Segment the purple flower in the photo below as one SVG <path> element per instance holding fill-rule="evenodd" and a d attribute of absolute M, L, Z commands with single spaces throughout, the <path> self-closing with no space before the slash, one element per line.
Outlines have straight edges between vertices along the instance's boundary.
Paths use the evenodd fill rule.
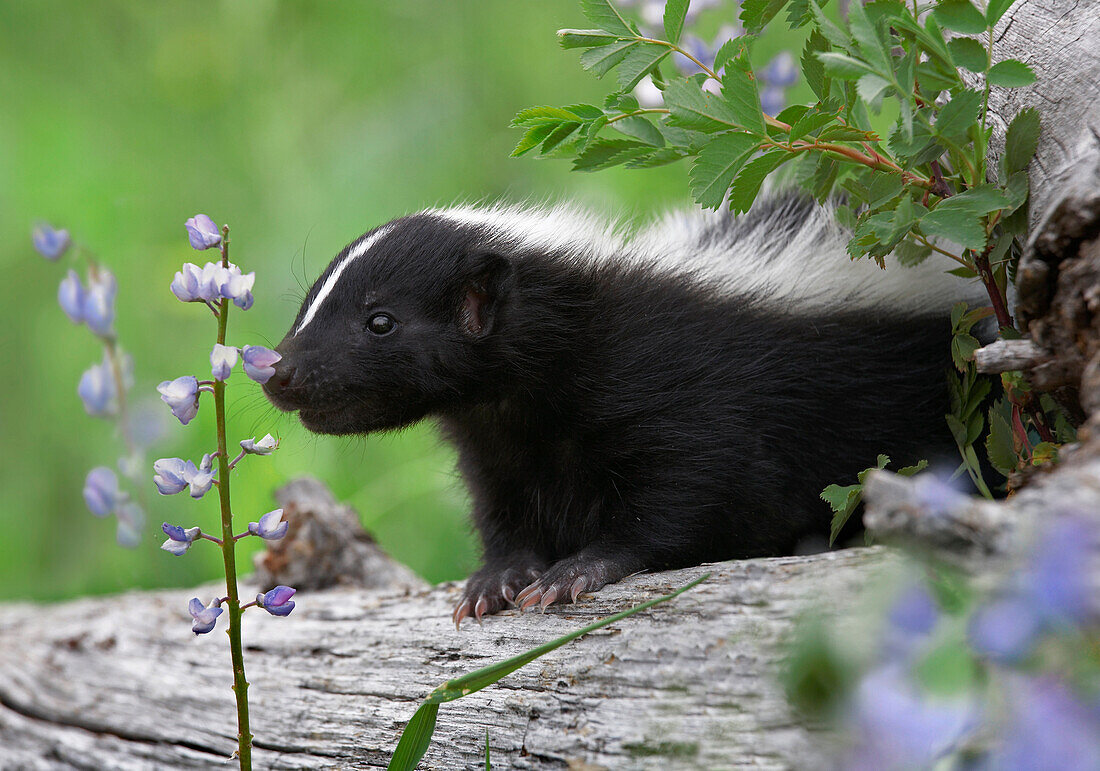
<path fill-rule="evenodd" d="M 782 111 L 786 104 L 784 89 L 781 87 L 768 85 L 760 92 L 761 106 L 764 113 L 774 116 Z"/>
<path fill-rule="evenodd" d="M 1042 619 L 1031 602 L 1017 596 L 1009 596 L 994 601 L 978 609 L 970 619 L 968 631 L 969 643 L 975 652 L 998 662 L 1010 664 L 1020 662 L 1030 654 L 1042 630 Z"/>
<path fill-rule="evenodd" d="M 96 467 L 87 474 L 83 491 L 83 497 L 88 508 L 96 517 L 103 517 L 114 511 L 122 496 L 120 491 L 117 477 L 112 469 L 105 467 Z"/>
<path fill-rule="evenodd" d="M 969 497 L 951 484 L 932 473 L 918 475 L 914 480 L 915 495 L 918 504 L 932 516 L 942 516 L 954 510 L 964 506 L 969 502 Z"/>
<path fill-rule="evenodd" d="M 892 627 L 912 636 L 923 636 L 930 633 L 938 620 L 938 612 L 936 604 L 930 593 L 923 585 L 914 584 L 902 592 L 895 601 L 889 612 L 888 619 Z"/>
<path fill-rule="evenodd" d="M 161 495 L 172 495 L 180 492 L 188 485 L 187 470 L 187 464 L 181 458 L 162 458 L 154 462 L 154 482 Z"/>
<path fill-rule="evenodd" d="M 70 320 L 75 324 L 81 324 L 84 320 L 83 310 L 85 290 L 75 270 L 69 269 L 66 276 L 60 283 L 58 291 L 58 303 Z"/>
<path fill-rule="evenodd" d="M 1024 572 L 1023 579 L 1024 592 L 1032 601 L 1037 611 L 1054 625 L 1068 623 L 1082 625 L 1097 618 L 1097 609 L 1091 580 L 1100 566 L 1096 562 L 1097 528 L 1086 520 L 1074 517 L 1062 517 L 1053 523 L 1041 538 Z"/>
<path fill-rule="evenodd" d="M 174 416 L 184 425 L 194 418 L 197 413 L 199 404 L 199 393 L 197 379 L 193 376 L 183 376 L 174 380 L 161 382 L 157 387 L 162 399 L 170 408 Z"/>
<path fill-rule="evenodd" d="M 222 240 L 221 231 L 210 217 L 204 214 L 198 214 L 186 221 L 185 225 L 191 246 L 196 250 L 205 250 L 219 245 Z"/>
<path fill-rule="evenodd" d="M 194 620 L 192 630 L 196 635 L 205 634 L 213 630 L 218 616 L 224 611 L 220 606 L 220 600 L 214 598 L 209 606 L 205 606 L 197 597 L 190 600 L 188 610 Z"/>
<path fill-rule="evenodd" d="M 197 469 L 192 462 L 188 461 L 184 472 L 188 479 L 191 497 L 196 499 L 200 498 L 211 488 L 216 473 L 212 465 L 213 457 L 209 454 L 205 454 Z"/>
<path fill-rule="evenodd" d="M 117 520 L 116 540 L 119 545 L 128 548 L 134 548 L 140 544 L 141 538 L 141 532 L 145 522 L 145 512 L 136 502 L 130 501 L 119 506 L 116 512 Z"/>
<path fill-rule="evenodd" d="M 162 530 L 169 537 L 162 545 L 162 549 L 177 556 L 181 556 L 188 551 L 192 544 L 202 534 L 199 527 L 185 528 L 165 522 L 162 526 Z"/>
<path fill-rule="evenodd" d="M 274 364 L 281 360 L 281 355 L 274 351 L 262 346 L 244 346 L 242 352 L 243 366 L 248 377 L 261 384 L 266 383 L 274 374 Z"/>
<path fill-rule="evenodd" d="M 267 434 L 260 440 L 251 439 L 241 440 L 240 445 L 246 454 L 269 455 L 278 447 L 279 442 L 271 434 Z"/>
<path fill-rule="evenodd" d="M 38 223 L 32 231 L 32 241 L 35 249 L 48 260 L 55 261 L 61 257 L 68 249 L 71 243 L 69 232 L 64 229 L 56 230 L 46 223 Z"/>
<path fill-rule="evenodd" d="M 296 604 L 290 598 L 297 592 L 292 587 L 280 585 L 264 594 L 257 594 L 256 599 L 257 605 L 263 608 L 273 615 L 280 616 L 288 616 Z"/>
<path fill-rule="evenodd" d="M 216 343 L 210 355 L 213 376 L 216 380 L 223 381 L 229 377 L 233 368 L 236 364 L 238 360 L 239 352 L 237 348 Z"/>
<path fill-rule="evenodd" d="M 115 312 L 114 303 L 117 287 L 116 279 L 110 272 L 100 268 L 96 277 L 92 280 L 83 296 L 82 311 L 83 319 L 94 333 L 100 336 L 111 336 Z"/>
<path fill-rule="evenodd" d="M 276 509 L 262 516 L 258 522 L 250 522 L 248 526 L 248 532 L 253 535 L 258 536 L 266 540 L 277 540 L 284 537 L 290 524 L 282 519 L 284 509 Z"/>
<path fill-rule="evenodd" d="M 796 61 L 789 51 L 784 50 L 775 55 L 761 74 L 761 78 L 769 85 L 782 88 L 792 86 L 798 79 L 798 69 Z"/>
<path fill-rule="evenodd" d="M 95 364 L 83 373 L 78 385 L 78 393 L 88 414 L 94 416 L 101 416 L 113 414 L 115 407 L 116 387 L 112 371 L 109 362 Z"/>
<path fill-rule="evenodd" d="M 202 297 L 200 291 L 202 269 L 192 263 L 185 263 L 180 270 L 175 273 L 170 289 L 177 298 L 183 302 L 196 302 L 207 298 Z"/>
<path fill-rule="evenodd" d="M 1056 769 L 1060 771 L 1089 771 L 1100 768 L 1100 719 L 1064 684 L 1050 678 L 1021 680 L 1017 682 L 1011 700 L 1013 712 L 1003 736 L 1001 745 L 993 750 L 984 767 L 1024 771 L 1028 769 Z"/>
<path fill-rule="evenodd" d="M 251 291 L 255 281 L 255 272 L 243 274 L 236 265 L 230 264 L 220 286 L 221 296 L 231 300 L 243 310 L 247 310 L 253 305 L 253 297 Z"/>

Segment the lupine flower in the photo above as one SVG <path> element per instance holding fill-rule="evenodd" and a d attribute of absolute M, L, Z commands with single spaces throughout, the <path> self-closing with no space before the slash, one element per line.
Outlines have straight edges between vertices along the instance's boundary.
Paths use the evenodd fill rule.
<path fill-rule="evenodd" d="M 274 351 L 262 346 L 244 346 L 242 352 L 243 366 L 248 377 L 261 384 L 266 383 L 274 374 L 274 364 L 281 360 L 281 355 Z"/>
<path fill-rule="evenodd" d="M 247 310 L 252 306 L 254 299 L 251 291 L 255 281 L 255 273 L 242 274 L 240 270 L 236 265 L 230 264 L 228 271 L 228 275 L 222 283 L 220 288 L 221 296 L 230 299 L 242 310 Z"/>
<path fill-rule="evenodd" d="M 56 230 L 46 223 L 40 223 L 32 230 L 32 241 L 35 249 L 45 258 L 55 262 L 67 251 L 71 243 L 69 232 L 64 229 Z"/>
<path fill-rule="evenodd" d="M 104 269 L 100 268 L 96 277 L 89 285 L 83 296 L 82 313 L 83 319 L 94 333 L 101 336 L 108 336 L 112 334 L 112 329 L 115 313 L 114 303 L 117 287 L 117 283 L 113 274 Z"/>
<path fill-rule="evenodd" d="M 918 636 L 924 636 L 931 632 L 938 619 L 938 611 L 935 601 L 927 589 L 922 584 L 913 584 L 902 592 L 895 601 L 888 614 L 888 620 L 891 626 L 907 634 Z"/>
<path fill-rule="evenodd" d="M 238 360 L 239 352 L 237 348 L 216 343 L 210 355 L 213 376 L 216 380 L 223 381 L 229 377 L 233 368 L 236 364 Z"/>
<path fill-rule="evenodd" d="M 213 469 L 211 454 L 205 454 L 197 469 L 189 460 L 184 472 L 187 476 L 190 489 L 190 496 L 196 499 L 200 498 L 211 488 L 216 473 Z"/>
<path fill-rule="evenodd" d="M 81 324 L 84 320 L 84 298 L 85 290 L 77 273 L 73 270 L 69 269 L 66 276 L 60 283 L 58 291 L 58 303 L 70 320 L 75 324 Z"/>
<path fill-rule="evenodd" d="M 971 617 L 968 630 L 968 641 L 975 652 L 998 662 L 1010 664 L 1022 661 L 1031 653 L 1043 629 L 1042 618 L 1030 602 L 1018 596 L 1007 596 L 994 601 L 978 609 Z"/>
<path fill-rule="evenodd" d="M 174 416 L 185 426 L 197 414 L 199 402 L 199 395 L 197 379 L 193 376 L 183 376 L 171 381 L 165 381 L 157 386 L 157 390 L 161 394 L 161 398 L 170 408 Z"/>
<path fill-rule="evenodd" d="M 103 517 L 114 511 L 120 500 L 121 496 L 118 480 L 113 470 L 107 467 L 96 467 L 87 474 L 83 491 L 83 495 L 86 505 L 93 514 L 99 517 Z"/>
<path fill-rule="evenodd" d="M 86 411 L 89 415 L 100 416 L 113 414 L 115 409 L 116 386 L 109 362 L 105 361 L 100 364 L 94 364 L 82 374 L 77 390 Z"/>
<path fill-rule="evenodd" d="M 280 585 L 264 594 L 257 594 L 256 599 L 257 605 L 263 608 L 273 615 L 280 616 L 288 616 L 296 604 L 290 598 L 297 592 L 292 587 Z"/>
<path fill-rule="evenodd" d="M 117 508 L 117 521 L 116 540 L 119 545 L 128 548 L 135 548 L 141 542 L 141 532 L 145 522 L 145 512 L 136 502 L 128 501 Z"/>
<path fill-rule="evenodd" d="M 268 434 L 258 441 L 251 439 L 242 440 L 240 443 L 241 448 L 248 454 L 269 455 L 278 447 L 279 442 L 270 434 Z"/>
<path fill-rule="evenodd" d="M 203 298 L 200 293 L 202 269 L 192 263 L 185 263 L 180 270 L 175 273 L 170 289 L 177 298 L 183 302 L 191 302 L 200 301 L 208 298 Z"/>
<path fill-rule="evenodd" d="M 188 485 L 187 472 L 187 464 L 181 458 L 162 458 L 154 462 L 154 482 L 161 495 L 171 495 L 179 493 Z"/>
<path fill-rule="evenodd" d="M 768 85 L 760 92 L 761 106 L 764 113 L 774 116 L 782 111 L 786 104 L 785 92 L 782 87 Z"/>
<path fill-rule="evenodd" d="M 210 217 L 204 214 L 198 214 L 188 219 L 185 224 L 191 246 L 196 250 L 205 250 L 219 245 L 222 240 L 221 231 Z"/>
<path fill-rule="evenodd" d="M 1052 524 L 1041 538 L 1022 576 L 1024 593 L 1031 599 L 1034 606 L 1053 625 L 1069 624 L 1083 625 L 1098 618 L 1098 607 L 1092 579 L 1098 567 L 1095 548 L 1100 534 L 1092 523 L 1082 518 L 1064 517 Z"/>
<path fill-rule="evenodd" d="M 258 536 L 266 540 L 277 540 L 284 537 L 290 524 L 282 519 L 284 509 L 276 509 L 262 516 L 258 522 L 250 522 L 248 526 L 248 532 L 253 535 Z"/>
<path fill-rule="evenodd" d="M 1033 769 L 1057 769 L 1061 771 L 1091 771 L 1100 767 L 1100 717 L 1078 698 L 1069 687 L 1051 678 L 1033 679 L 1018 680 L 1011 699 L 1014 708 L 1003 737 L 1003 743 L 992 752 L 983 768 L 1023 771 Z"/>
<path fill-rule="evenodd" d="M 162 549 L 177 556 L 181 556 L 188 551 L 195 540 L 200 536 L 201 531 L 199 527 L 185 528 L 165 522 L 162 526 L 162 530 L 169 537 L 162 545 Z"/>
<path fill-rule="evenodd" d="M 209 606 L 204 606 L 199 598 L 192 598 L 189 603 L 189 613 L 194 619 L 192 630 L 196 635 L 209 633 L 215 627 L 216 621 L 223 611 L 220 605 L 220 600 L 214 598 Z"/>
<path fill-rule="evenodd" d="M 783 88 L 793 85 L 798 80 L 798 69 L 796 61 L 789 51 L 784 50 L 775 55 L 761 74 L 761 78 L 770 85 Z"/>

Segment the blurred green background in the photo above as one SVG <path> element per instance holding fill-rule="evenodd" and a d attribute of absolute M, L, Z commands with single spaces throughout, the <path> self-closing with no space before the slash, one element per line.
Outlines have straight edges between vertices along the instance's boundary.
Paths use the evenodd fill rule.
<path fill-rule="evenodd" d="M 29 231 L 36 219 L 64 227 L 115 271 L 119 282 L 117 327 L 121 343 L 136 359 L 135 400 L 150 400 L 166 431 L 149 456 L 198 458 L 213 447 L 213 410 L 206 404 L 189 427 L 180 427 L 156 399 L 155 383 L 184 374 L 208 375 L 215 323 L 199 306 L 179 304 L 167 290 L 173 274 L 184 261 L 206 261 L 188 246 L 183 220 L 200 211 L 232 226 L 232 260 L 257 274 L 254 308 L 230 316 L 229 343 L 275 345 L 287 329 L 306 287 L 348 241 L 382 221 L 422 208 L 461 200 L 566 198 L 633 217 L 688 203 L 686 163 L 644 172 L 570 173 L 568 163 L 508 158 L 519 133 L 507 127 L 514 112 L 534 104 L 599 103 L 613 87 L 580 70 L 575 53 L 559 49 L 554 30 L 585 25 L 575 0 L 401 0 L 397 2 L 22 2 L 0 1 L 0 244 L 3 383 L 0 399 L 0 582 L 6 599 L 53 599 L 139 587 L 194 584 L 220 575 L 218 550 L 198 547 L 183 559 L 159 551 L 161 521 L 214 528 L 217 498 L 159 497 L 149 479 L 149 514 L 143 546 L 131 551 L 115 546 L 113 521 L 93 519 L 80 498 L 84 476 L 93 465 L 114 465 L 122 450 L 110 423 L 86 416 L 75 391 L 81 372 L 101 357 L 97 341 L 65 318 L 55 301 L 64 266 L 43 261 L 30 247 Z M 257 386 L 237 372 L 229 383 L 230 443 L 270 431 L 284 442 L 274 457 L 243 462 L 233 481 L 236 517 L 243 523 L 274 507 L 272 490 L 297 474 L 315 474 L 360 512 L 364 523 L 391 553 L 432 581 L 462 577 L 479 559 L 452 453 L 428 424 L 398 435 L 355 439 L 316 437 L 268 407 Z M 753 58 L 765 60 L 781 43 L 763 40 Z M 734 17 L 732 4 L 711 13 Z"/>

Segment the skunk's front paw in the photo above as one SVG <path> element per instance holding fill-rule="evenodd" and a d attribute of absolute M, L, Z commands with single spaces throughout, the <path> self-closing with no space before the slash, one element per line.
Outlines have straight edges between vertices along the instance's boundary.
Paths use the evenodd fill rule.
<path fill-rule="evenodd" d="M 575 602 L 580 593 L 597 591 L 607 584 L 615 582 L 632 572 L 615 560 L 607 558 L 587 556 L 582 553 L 558 561 L 520 592 L 514 601 L 522 611 L 538 604 L 544 611 L 550 604 L 558 603 Z"/>
<path fill-rule="evenodd" d="M 457 630 L 463 618 L 473 617 L 480 625 L 483 616 L 497 613 L 515 602 L 517 593 L 540 575 L 545 566 L 544 562 L 532 556 L 525 556 L 488 564 L 470 576 L 465 587 L 462 600 L 455 607 L 452 618 Z"/>

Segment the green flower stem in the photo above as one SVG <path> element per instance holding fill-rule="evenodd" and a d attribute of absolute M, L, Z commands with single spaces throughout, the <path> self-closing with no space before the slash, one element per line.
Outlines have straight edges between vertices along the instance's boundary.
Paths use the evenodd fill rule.
<path fill-rule="evenodd" d="M 251 771 L 252 736 L 250 732 L 247 695 L 248 683 L 245 676 L 241 636 L 241 608 L 239 599 L 235 558 L 235 539 L 233 529 L 230 495 L 230 470 L 227 450 L 225 408 L 225 381 L 217 381 L 214 385 L 214 394 L 218 447 L 219 493 L 222 527 L 221 551 L 223 556 L 227 593 L 228 634 L 230 643 L 238 721 L 238 758 L 242 771 Z M 217 342 L 224 346 L 230 300 L 224 298 L 220 301 Z M 229 227 L 224 225 L 221 252 L 223 266 L 228 266 Z"/>

